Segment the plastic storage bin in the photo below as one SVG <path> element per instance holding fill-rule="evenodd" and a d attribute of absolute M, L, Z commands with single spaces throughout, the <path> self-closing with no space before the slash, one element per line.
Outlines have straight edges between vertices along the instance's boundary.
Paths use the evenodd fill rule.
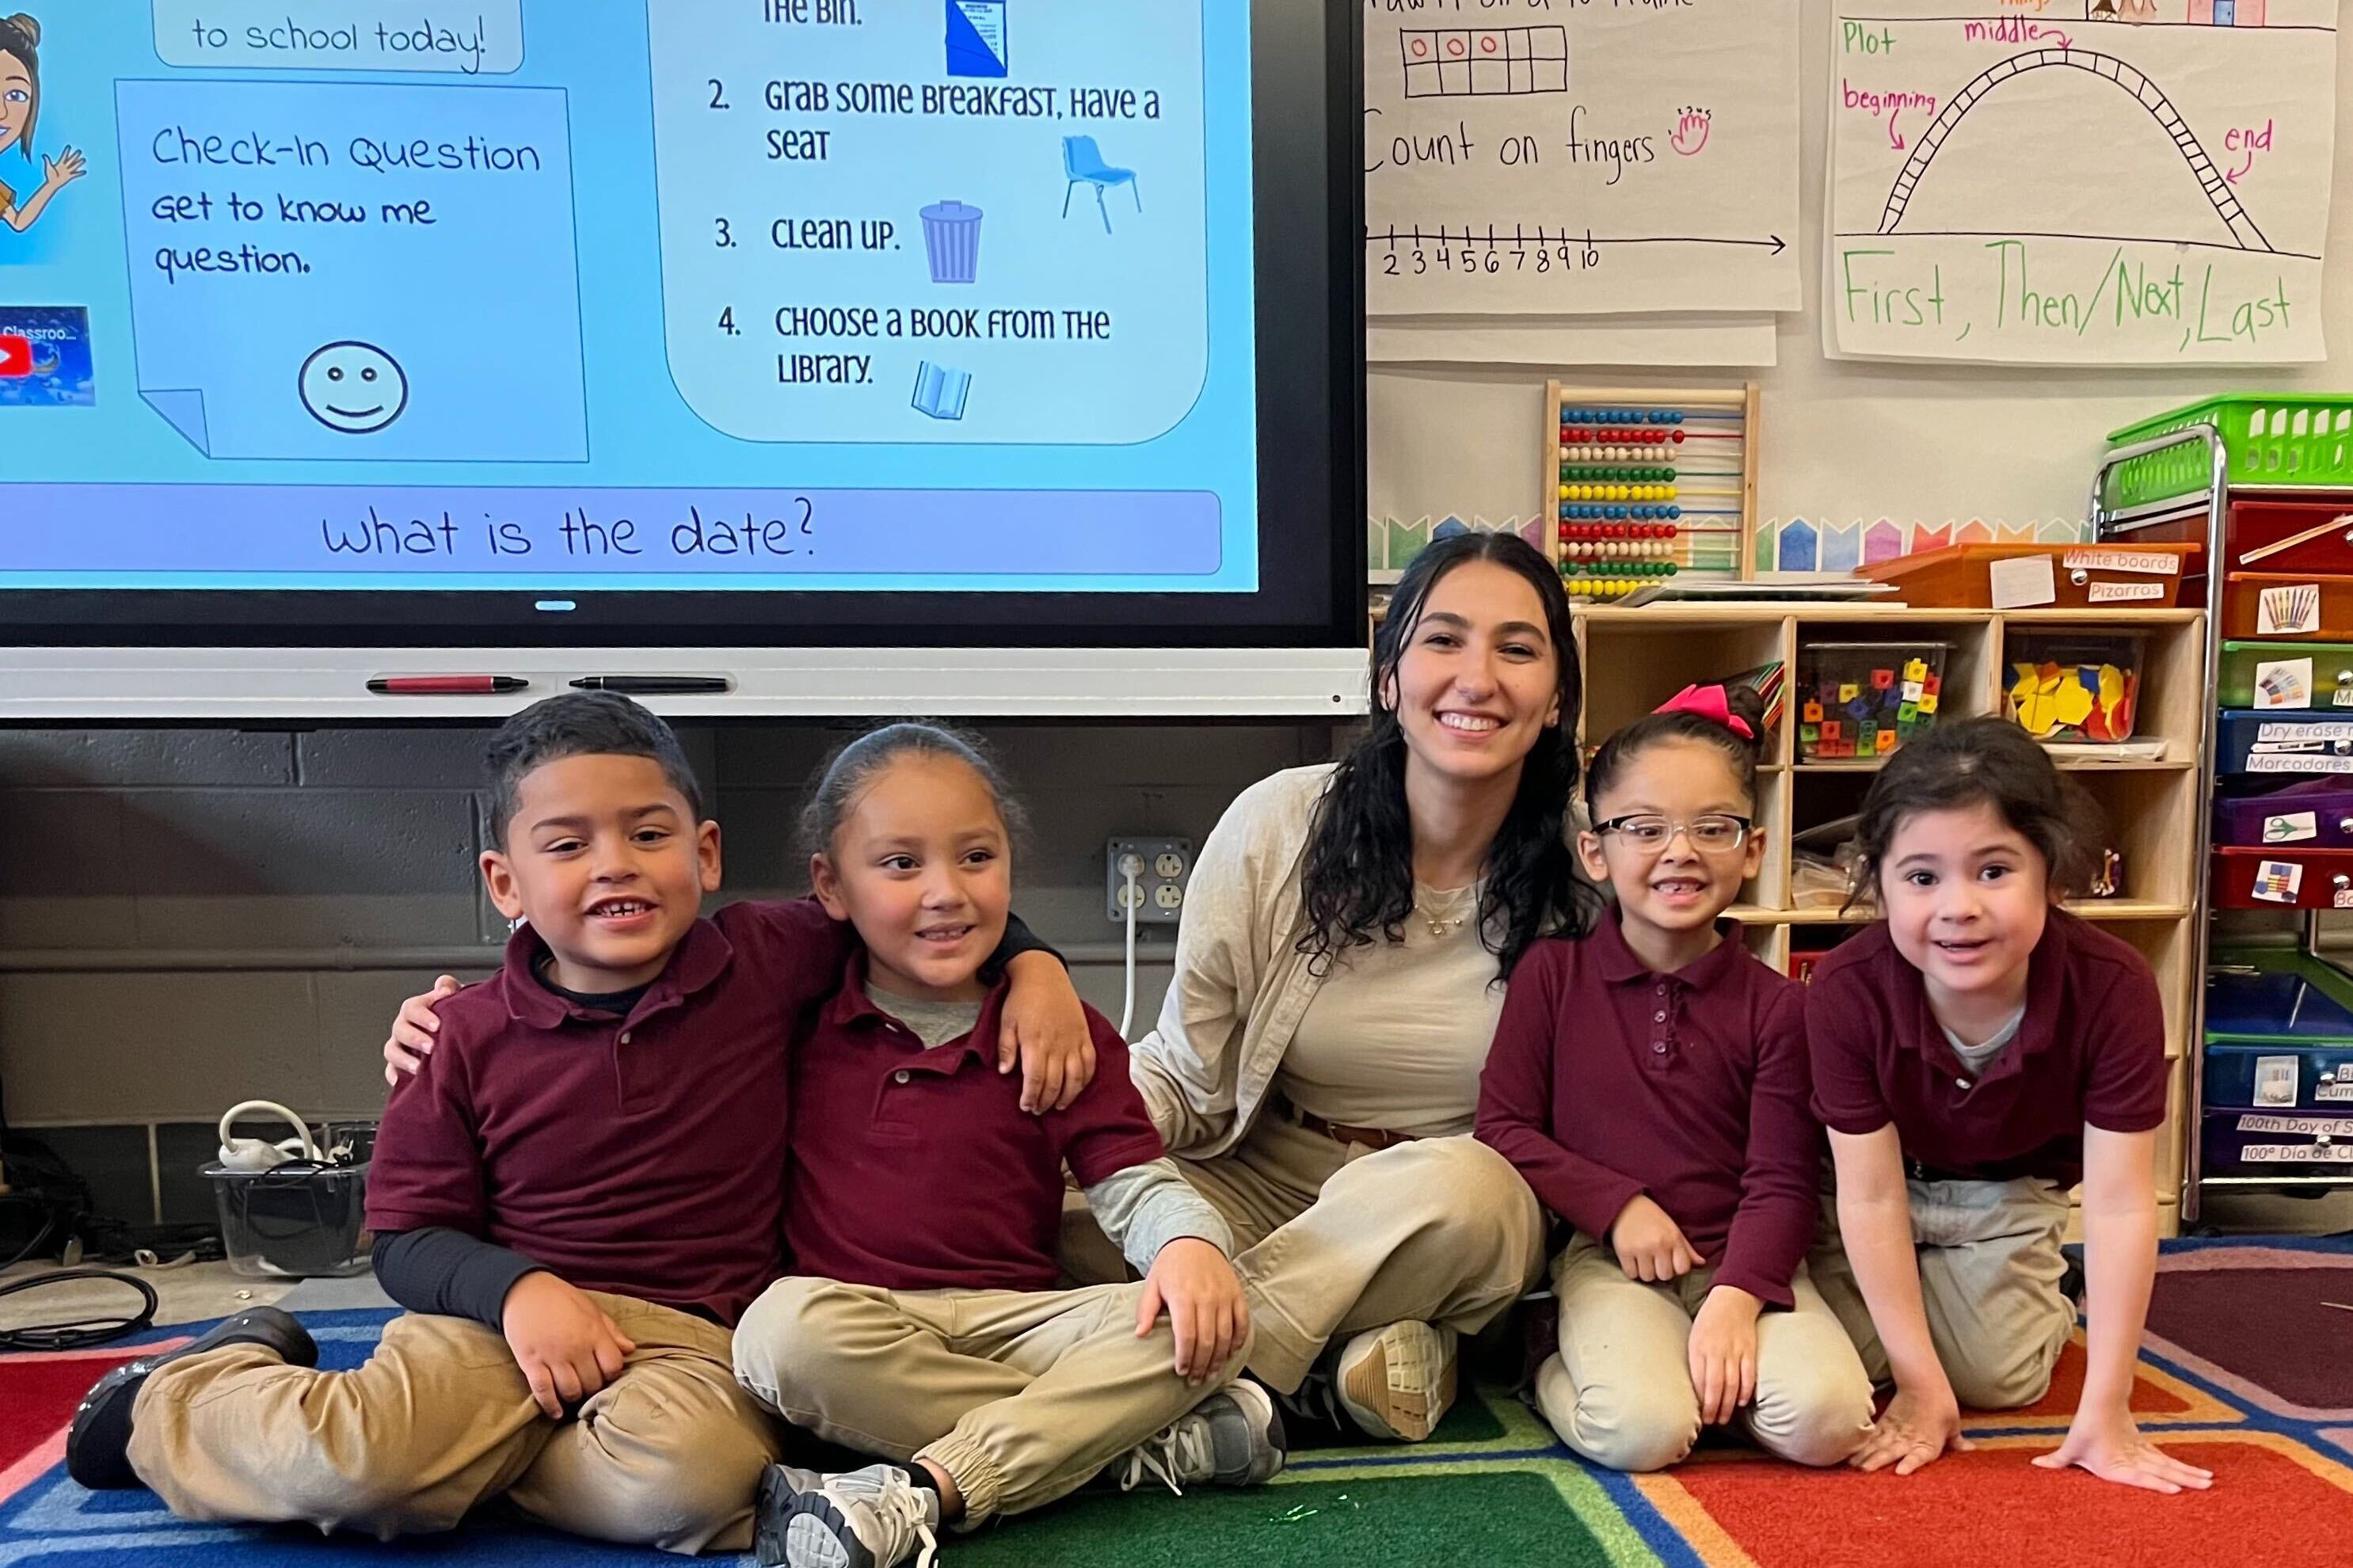
<path fill-rule="evenodd" d="M 2195 543 L 2060 545 L 1969 543 L 1901 557 L 1862 567 L 1861 575 L 1898 588 L 1902 603 L 1916 608 L 2167 608 L 2178 605 L 2184 577 L 2203 554 Z M 1996 577 L 2002 579 L 2004 592 L 1997 593 Z"/>
<path fill-rule="evenodd" d="M 2316 959 L 2271 949 L 2232 951 L 2217 949 L 2207 991 L 2205 1102 L 2201 1123 L 2204 1167 L 2210 1173 L 2327 1178 L 2353 1173 L 2353 982 Z"/>
<path fill-rule="evenodd" d="M 230 1170 L 214 1162 L 201 1169 L 216 1193 L 227 1259 L 235 1274 L 259 1279 L 354 1277 L 369 1270 L 374 1236 L 364 1228 L 364 1202 L 368 1162 L 364 1159 L 354 1164 L 322 1165 L 304 1161 L 260 1173 Z"/>
<path fill-rule="evenodd" d="M 2353 573 L 2353 511 L 2339 496 L 2327 495 L 2306 500 L 2232 500 L 2230 509 L 2225 571 L 2259 571 L 2278 574 L 2316 573 L 2333 575 Z"/>
<path fill-rule="evenodd" d="M 2122 742 L 2134 734 L 2146 641 L 2140 634 L 2086 635 L 2018 631 L 2007 640 L 2005 713 L 2040 741 L 2069 742 Z"/>
<path fill-rule="evenodd" d="M 2353 645 L 2321 643 L 2263 643 L 2224 641 L 2217 700 L 2224 708 L 2274 710 L 2353 708 Z"/>
<path fill-rule="evenodd" d="M 2218 718 L 2216 769 L 2222 773 L 2307 776 L 2353 773 L 2353 715 L 2335 712 L 2251 711 L 2225 710 Z"/>
<path fill-rule="evenodd" d="M 2323 574 L 2230 573 L 2223 579 L 2221 630 L 2233 639 L 2289 639 L 2309 642 L 2353 642 L 2353 576 L 2334 576 Z"/>
<path fill-rule="evenodd" d="M 2108 437 L 2112 446 L 2128 446 L 2205 422 L 2217 426 L 2227 453 L 2229 482 L 2235 486 L 2267 485 L 2353 488 L 2353 395 L 2237 394 L 2211 399 L 2117 429 Z M 2103 504 L 2114 511 L 2206 492 L 2211 477 L 2206 448 L 2187 443 L 2121 463 L 2107 477 Z"/>
<path fill-rule="evenodd" d="M 2219 798 L 2214 805 L 2214 837 L 2217 847 L 2263 847 L 2295 845 L 2330 849 L 2353 849 L 2353 785 L 2339 780 L 2313 779 L 2263 795 Z"/>
<path fill-rule="evenodd" d="M 2291 909 L 2312 910 L 2353 910 L 2353 851 L 2286 844 L 2262 847 L 2224 847 L 2214 851 L 2210 877 L 2210 901 L 2214 908 L 2234 910 Z"/>
<path fill-rule="evenodd" d="M 2353 1176 L 2353 1114 L 2297 1110 L 2209 1107 L 2202 1113 L 2202 1169 L 2209 1174 L 2308 1178 Z"/>
<path fill-rule="evenodd" d="M 1823 642 L 1803 644 L 1799 654 L 1800 718 L 1797 751 L 1799 762 L 1857 760 L 1883 756 L 1934 722 L 1940 707 L 1946 665 L 1953 645 L 1947 642 Z"/>

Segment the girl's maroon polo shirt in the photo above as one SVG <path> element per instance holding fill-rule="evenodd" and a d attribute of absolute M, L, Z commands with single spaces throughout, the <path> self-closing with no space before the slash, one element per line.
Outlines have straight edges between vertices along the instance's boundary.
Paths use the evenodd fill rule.
<path fill-rule="evenodd" d="M 997 1073 L 994 1046 L 1008 984 L 990 991 L 974 1030 L 960 1039 L 930 1048 L 867 997 L 862 951 L 838 974 L 839 988 L 796 1053 L 792 1146 L 795 1169 L 787 1226 L 793 1272 L 895 1290 L 1050 1289 L 1057 1280 L 1065 1162 L 1082 1187 L 1163 1155 L 1163 1143 L 1130 1077 L 1126 1047 L 1115 1027 L 1092 1008 L 1085 1009 L 1098 1058 L 1095 1076 L 1071 1108 L 1034 1117 L 1019 1109 L 1020 1079 Z"/>
<path fill-rule="evenodd" d="M 1501 1022 L 1482 1078 L 1477 1136 L 1511 1160 L 1546 1206 L 1599 1241 L 1630 1199 L 1647 1193 L 1717 1271 L 1716 1282 L 1743 1289 L 1771 1305 L 1791 1304 L 1790 1277 L 1814 1238 L 1821 1134 L 1808 1111 L 1801 1002 L 1793 984 L 1752 957 L 1729 921 L 1714 951 L 1672 975 L 1651 973 L 1630 951 L 1612 913 L 1584 940 L 1549 939 L 1533 944 L 1512 975 Z"/>

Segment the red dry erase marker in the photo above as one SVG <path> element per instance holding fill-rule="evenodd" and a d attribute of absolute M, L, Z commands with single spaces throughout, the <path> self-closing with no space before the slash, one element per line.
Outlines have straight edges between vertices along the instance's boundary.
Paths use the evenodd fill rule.
<path fill-rule="evenodd" d="M 522 678 L 485 675 L 424 675 L 379 678 L 367 681 L 368 690 L 379 695 L 484 695 L 509 694 L 527 689 L 531 682 Z"/>

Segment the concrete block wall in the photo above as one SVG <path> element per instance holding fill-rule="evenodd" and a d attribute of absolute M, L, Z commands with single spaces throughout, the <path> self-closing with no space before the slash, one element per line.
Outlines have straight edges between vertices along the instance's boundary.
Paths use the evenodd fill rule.
<path fill-rule="evenodd" d="M 395 1005 L 446 969 L 474 976 L 494 965 L 505 926 L 481 895 L 475 864 L 485 830 L 477 792 L 480 727 L 266 731 L 162 729 L 0 731 L 0 1086 L 10 1123 L 39 1131 L 95 1185 L 100 1207 L 127 1220 L 209 1218 L 211 1199 L 192 1172 L 213 1141 L 209 1123 L 238 1099 L 273 1098 L 314 1119 L 371 1117 L 382 1105 L 379 1046 Z M 1202 838 L 1238 791 L 1274 770 L 1327 757 L 1344 739 L 1331 725 L 986 725 L 1033 824 L 1016 868 L 1018 908 L 1036 929 L 1071 954 L 1081 992 L 1116 1020 L 1122 993 L 1119 935 L 1103 910 L 1103 843 L 1116 833 Z M 789 896 L 806 885 L 793 824 L 813 765 L 855 725 L 767 722 L 681 730 L 723 831 L 730 896 Z M 1168 932 L 1146 931 L 1134 1033 L 1149 1026 L 1167 982 Z"/>

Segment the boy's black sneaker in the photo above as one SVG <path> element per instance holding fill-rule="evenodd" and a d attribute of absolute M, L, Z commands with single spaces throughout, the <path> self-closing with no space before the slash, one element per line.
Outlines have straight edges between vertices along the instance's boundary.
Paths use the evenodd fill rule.
<path fill-rule="evenodd" d="M 120 1366 L 102 1376 L 79 1405 L 69 1429 L 67 1447 L 68 1470 L 74 1480 L 92 1490 L 132 1488 L 142 1484 L 127 1458 L 134 1403 L 148 1376 L 160 1366 L 182 1358 L 238 1343 L 253 1343 L 269 1350 L 290 1365 L 315 1367 L 319 1350 L 311 1335 L 293 1316 L 273 1307 L 258 1307 L 232 1315 L 185 1346 Z"/>

